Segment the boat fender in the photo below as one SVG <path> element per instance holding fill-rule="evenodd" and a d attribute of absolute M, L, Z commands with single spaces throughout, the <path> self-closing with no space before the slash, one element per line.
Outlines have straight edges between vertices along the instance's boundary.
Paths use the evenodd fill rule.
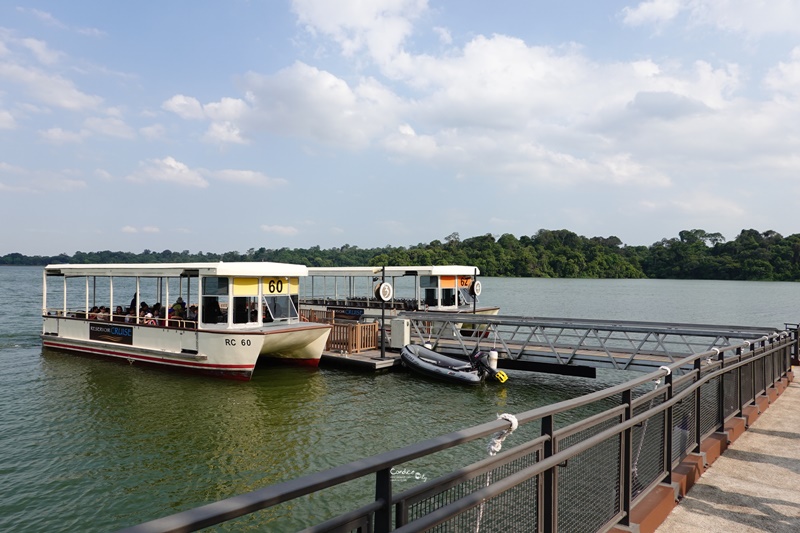
<path fill-rule="evenodd" d="M 498 352 L 495 350 L 490 350 L 489 352 L 488 359 L 489 365 L 493 370 L 497 370 Z"/>

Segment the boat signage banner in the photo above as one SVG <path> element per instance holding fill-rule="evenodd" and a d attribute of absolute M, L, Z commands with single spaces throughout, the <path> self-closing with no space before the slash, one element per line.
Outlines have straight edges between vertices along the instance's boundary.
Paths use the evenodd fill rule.
<path fill-rule="evenodd" d="M 361 308 L 330 307 L 329 305 L 328 310 L 334 312 L 334 317 L 346 319 L 357 320 L 364 314 L 364 310 L 365 309 Z"/>
<path fill-rule="evenodd" d="M 133 328 L 129 326 L 123 326 L 110 323 L 90 323 L 89 330 L 89 339 L 122 344 L 133 345 Z"/>

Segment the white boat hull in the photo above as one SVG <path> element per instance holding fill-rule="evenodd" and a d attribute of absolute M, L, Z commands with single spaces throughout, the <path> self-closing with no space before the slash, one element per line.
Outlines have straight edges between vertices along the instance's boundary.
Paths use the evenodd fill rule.
<path fill-rule="evenodd" d="M 190 329 L 140 325 L 45 316 L 42 343 L 46 347 L 126 360 L 131 363 L 138 362 L 219 375 L 240 379 L 250 379 L 260 357 L 285 363 L 317 367 L 331 328 L 327 324 L 297 323 L 250 329 Z"/>

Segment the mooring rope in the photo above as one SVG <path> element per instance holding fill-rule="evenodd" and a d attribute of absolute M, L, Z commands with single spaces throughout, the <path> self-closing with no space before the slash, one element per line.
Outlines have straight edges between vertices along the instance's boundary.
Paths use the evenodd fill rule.
<path fill-rule="evenodd" d="M 497 418 L 506 420 L 510 422 L 510 427 L 502 431 L 496 432 L 489 441 L 487 448 L 488 453 L 490 457 L 494 456 L 501 450 L 503 441 L 518 427 L 518 422 L 515 416 L 507 413 L 497 414 Z M 479 508 L 476 524 L 476 533 L 479 533 L 484 509 L 485 501 L 483 501 Z M 492 473 L 491 469 L 487 474 L 486 488 L 491 484 Z"/>

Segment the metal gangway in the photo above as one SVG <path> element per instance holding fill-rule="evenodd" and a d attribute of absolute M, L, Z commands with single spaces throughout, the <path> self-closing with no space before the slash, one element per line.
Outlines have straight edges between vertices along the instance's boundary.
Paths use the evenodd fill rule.
<path fill-rule="evenodd" d="M 721 350 L 737 344 L 777 333 L 776 328 L 764 327 L 588 319 L 487 315 L 470 315 L 434 312 L 401 313 L 400 318 L 408 322 L 410 334 L 408 342 L 420 344 L 430 343 L 435 350 L 445 354 L 465 357 L 477 349 L 498 351 L 500 358 L 499 366 L 504 368 L 587 376 L 595 375 L 586 368 L 601 368 L 649 372 L 682 359 L 689 355 L 716 349 Z M 400 333 L 394 321 L 392 327 L 395 333 Z"/>
<path fill-rule="evenodd" d="M 649 495 L 671 488 L 676 467 L 690 454 L 700 453 L 702 443 L 724 434 L 727 425 L 744 420 L 747 413 L 787 385 L 798 350 L 798 327 L 695 353 L 647 373 L 633 373 L 630 381 L 573 399 L 508 416 L 380 454 L 127 528 L 125 533 L 194 531 L 253 513 L 265 513 L 264 526 L 283 531 L 280 519 L 290 519 L 299 497 L 308 502 L 352 501 L 355 493 L 361 501 L 299 528 L 305 532 L 448 532 L 475 531 L 591 533 L 633 527 L 631 511 Z M 397 492 L 392 475 L 416 459 L 446 464 L 445 474 Z M 470 317 L 476 324 L 493 325 Z"/>

